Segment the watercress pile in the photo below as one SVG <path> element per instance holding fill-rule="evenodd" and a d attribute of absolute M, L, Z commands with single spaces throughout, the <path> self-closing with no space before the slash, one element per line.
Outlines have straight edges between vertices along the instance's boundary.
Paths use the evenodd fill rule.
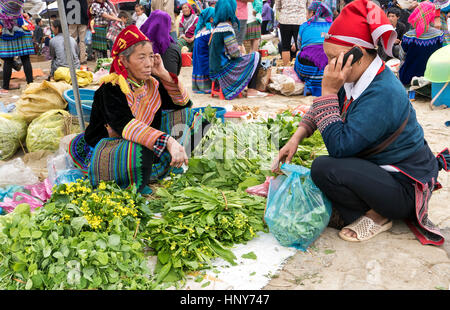
<path fill-rule="evenodd" d="M 0 217 L 0 289 L 150 289 L 156 286 L 147 265 L 147 258 L 144 252 L 145 243 L 137 236 L 140 220 L 149 217 L 147 201 L 132 188 L 126 190 L 121 189 L 114 183 L 102 182 L 95 191 L 86 180 L 75 183 L 63 184 L 55 187 L 51 199 L 42 207 L 31 213 L 29 205 L 25 204 L 17 206 L 13 213 Z"/>

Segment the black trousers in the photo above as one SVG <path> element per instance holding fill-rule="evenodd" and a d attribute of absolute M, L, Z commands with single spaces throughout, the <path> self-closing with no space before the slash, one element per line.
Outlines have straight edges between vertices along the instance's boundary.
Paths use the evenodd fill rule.
<path fill-rule="evenodd" d="M 3 89 L 8 90 L 9 90 L 9 86 L 14 62 L 14 58 L 3 58 L 4 62 L 3 75 Z M 26 78 L 26 80 L 28 84 L 33 82 L 33 74 L 32 67 L 29 55 L 25 55 L 27 56 L 20 56 Z"/>
<path fill-rule="evenodd" d="M 358 158 L 334 158 L 327 156 L 321 156 L 314 160 L 311 167 L 311 177 L 314 182 L 320 189 L 330 200 L 333 206 L 341 216 L 346 226 L 350 224 L 371 209 L 384 217 L 395 220 L 404 219 L 414 219 L 415 215 L 415 190 L 412 182 L 395 177 L 391 174 L 372 162 Z"/>
<path fill-rule="evenodd" d="M 249 80 L 248 88 L 252 89 L 256 89 L 257 83 L 258 82 L 257 78 L 259 70 L 261 67 L 261 58 L 263 57 L 259 57 L 259 60 L 257 66 L 253 75 L 250 81 Z"/>
<path fill-rule="evenodd" d="M 297 44 L 297 38 L 300 26 L 298 25 L 281 24 L 279 25 L 281 37 L 281 44 L 282 50 L 283 52 L 292 50 L 291 49 L 291 42 L 293 38 L 294 42 L 296 49 L 298 49 Z"/>

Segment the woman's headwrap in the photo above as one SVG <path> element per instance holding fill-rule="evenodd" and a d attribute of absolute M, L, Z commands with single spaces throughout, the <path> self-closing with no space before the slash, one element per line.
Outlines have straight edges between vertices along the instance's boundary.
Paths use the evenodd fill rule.
<path fill-rule="evenodd" d="M 308 20 L 308 24 L 315 21 L 319 18 L 323 18 L 324 19 L 328 22 L 332 22 L 333 20 L 333 13 L 326 3 L 323 2 L 319 0 L 314 0 L 308 8 L 309 11 L 313 11 L 316 13 Z"/>
<path fill-rule="evenodd" d="M 159 10 L 155 10 L 151 12 L 149 17 L 140 28 L 141 32 L 147 36 L 149 40 L 153 43 L 153 52 L 160 54 L 164 54 L 171 43 L 175 42 L 170 34 L 171 28 L 171 17 L 167 12 Z"/>
<path fill-rule="evenodd" d="M 380 40 L 387 55 L 393 57 L 392 52 L 392 48 L 397 38 L 396 32 L 383 10 L 373 2 L 368 0 L 355 0 L 345 6 L 337 18 L 332 24 L 327 34 L 325 34 L 325 42 L 351 47 L 355 45 L 368 49 L 375 49 L 378 45 Z"/>
<path fill-rule="evenodd" d="M 4 28 L 11 29 L 15 26 L 17 25 L 16 19 L 21 19 L 22 13 L 22 9 L 24 5 L 24 0 L 1 0 L 0 3 L 0 20 L 3 25 Z"/>
<path fill-rule="evenodd" d="M 414 10 L 408 18 L 408 22 L 415 28 L 417 37 L 420 37 L 424 33 L 428 31 L 429 26 L 431 22 L 433 22 L 436 16 L 436 9 L 434 4 L 430 2 L 421 2 Z"/>
<path fill-rule="evenodd" d="M 209 7 L 205 9 L 204 9 L 199 16 L 195 32 L 196 35 L 198 31 L 199 31 L 205 27 L 206 27 L 206 29 L 210 30 L 214 27 L 213 26 L 210 20 L 212 19 L 210 18 L 214 18 L 215 10 L 213 7 Z"/>
<path fill-rule="evenodd" d="M 144 41 L 151 41 L 134 25 L 130 25 L 121 31 L 117 37 L 114 43 L 111 54 L 112 59 L 113 59 L 110 70 L 110 74 L 100 79 L 101 83 L 106 83 L 119 84 L 120 87 L 123 93 L 127 94 L 131 91 L 126 80 L 128 76 L 127 70 L 120 60 L 119 55 L 127 49 L 139 42 Z"/>
<path fill-rule="evenodd" d="M 236 0 L 218 0 L 218 1 L 215 7 L 214 22 L 214 26 L 217 26 L 219 23 L 224 22 L 230 21 L 237 24 L 239 28 L 240 23 L 239 22 L 238 18 L 236 16 L 236 9 L 237 7 Z"/>

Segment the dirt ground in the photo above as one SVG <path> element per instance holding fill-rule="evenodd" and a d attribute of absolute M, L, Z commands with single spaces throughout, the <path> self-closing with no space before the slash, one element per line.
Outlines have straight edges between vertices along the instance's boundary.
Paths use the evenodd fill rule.
<path fill-rule="evenodd" d="M 365 243 L 352 243 L 339 239 L 337 229 L 327 228 L 311 247 L 305 252 L 299 251 L 285 262 L 282 270 L 272 275 L 270 281 L 263 289 L 274 290 L 335 290 L 339 289 L 372 290 L 450 290 L 450 246 L 447 240 L 443 246 L 423 246 L 402 221 L 396 221 L 391 231 L 379 235 Z M 208 106 L 225 106 L 229 105 L 258 107 L 260 112 L 274 114 L 283 109 L 294 108 L 300 104 L 312 104 L 312 97 L 276 95 L 261 99 L 253 99 L 241 98 L 230 101 L 219 100 L 208 95 L 193 94 L 191 90 L 191 79 L 192 67 L 183 67 L 180 78 L 190 92 L 195 107 Z M 412 103 L 416 110 L 418 119 L 424 130 L 426 139 L 435 155 L 446 147 L 450 147 L 450 127 L 445 127 L 445 122 L 450 120 L 450 109 L 431 109 L 428 100 L 421 98 Z M 443 188 L 433 194 L 430 203 L 429 215 L 432 222 L 439 226 L 446 237 L 450 239 L 450 174 L 440 171 L 439 180 Z M 21 83 L 21 89 L 12 91 L 7 95 L 2 95 L 0 99 L 5 105 L 16 101 L 26 86 L 25 80 L 13 80 Z M 42 68 L 47 75 L 51 64 L 47 61 L 36 62 L 34 58 L 33 68 Z M 89 62 L 89 68 L 94 69 L 96 64 Z M 35 81 L 40 82 L 45 77 L 36 77 Z"/>

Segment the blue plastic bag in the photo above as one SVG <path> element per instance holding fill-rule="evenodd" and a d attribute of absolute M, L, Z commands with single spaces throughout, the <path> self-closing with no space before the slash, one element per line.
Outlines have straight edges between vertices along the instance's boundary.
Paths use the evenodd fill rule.
<path fill-rule="evenodd" d="M 74 168 L 71 169 L 61 170 L 57 172 L 56 178 L 54 182 L 57 185 L 69 183 L 73 183 L 77 182 L 78 179 L 83 179 L 87 177 L 81 172 L 81 170 Z"/>
<path fill-rule="evenodd" d="M 332 210 L 331 203 L 314 183 L 311 178 L 309 169 L 301 166 L 289 164 L 282 164 L 281 171 L 285 174 L 279 176 L 270 183 L 266 209 L 264 218 L 271 232 L 281 245 L 288 247 L 294 247 L 300 250 L 305 251 L 319 236 L 328 224 Z"/>

